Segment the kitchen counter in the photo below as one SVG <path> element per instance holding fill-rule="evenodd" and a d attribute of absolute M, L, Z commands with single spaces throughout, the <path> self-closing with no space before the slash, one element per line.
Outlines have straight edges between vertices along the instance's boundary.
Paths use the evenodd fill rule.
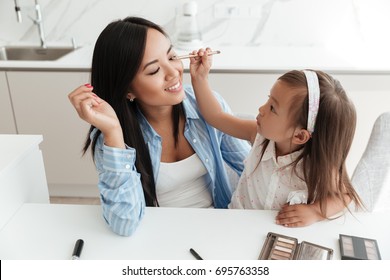
<path fill-rule="evenodd" d="M 88 46 L 83 46 L 57 60 L 53 61 L 0 61 L 0 70 L 10 71 L 11 70 L 46 71 L 44 70 L 55 71 L 69 71 L 73 72 L 82 71 L 89 71 L 91 66 L 92 56 L 93 50 L 93 46 L 87 45 Z"/>
<path fill-rule="evenodd" d="M 218 73 L 282 73 L 292 69 L 302 69 L 306 68 L 319 69 L 331 73 L 346 74 L 350 73 L 355 74 L 390 74 L 390 53 L 377 48 L 367 47 L 338 49 L 337 52 L 330 49 L 315 47 L 281 47 L 269 46 L 247 47 L 218 46 L 213 48 L 221 51 L 221 54 L 214 56 L 212 71 Z M 93 45 L 88 45 L 82 47 L 71 53 L 55 61 L 0 61 L 0 70 L 13 71 L 11 70 L 48 71 L 89 71 L 91 63 L 93 50 Z M 177 54 L 186 54 L 188 51 L 177 50 Z M 188 59 L 183 62 L 186 70 L 188 68 Z"/>

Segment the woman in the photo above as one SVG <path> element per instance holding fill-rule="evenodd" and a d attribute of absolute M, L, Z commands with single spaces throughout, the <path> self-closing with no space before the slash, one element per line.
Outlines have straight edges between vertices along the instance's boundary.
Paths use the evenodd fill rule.
<path fill-rule="evenodd" d="M 243 169 L 243 161 L 251 147 L 244 141 L 238 140 L 210 127 L 199 114 L 192 87 L 182 85 L 183 73 L 183 66 L 180 60 L 173 59 L 175 54 L 169 38 L 159 26 L 142 18 L 129 17 L 109 24 L 101 33 L 96 43 L 93 56 L 91 79 L 92 85 L 81 86 L 69 94 L 69 98 L 81 118 L 91 124 L 89 136 L 84 147 L 84 153 L 90 146 L 99 175 L 99 188 L 104 217 L 112 230 L 118 234 L 129 236 L 135 231 L 144 213 L 145 206 L 192 207 L 205 207 L 226 208 L 230 201 L 232 192 L 224 167 L 224 161 L 240 175 Z M 225 111 L 231 112 L 226 103 L 218 96 L 220 102 Z"/>

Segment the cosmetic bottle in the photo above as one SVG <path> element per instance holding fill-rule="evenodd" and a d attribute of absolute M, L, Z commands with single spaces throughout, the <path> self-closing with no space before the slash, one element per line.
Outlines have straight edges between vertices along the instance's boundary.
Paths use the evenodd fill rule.
<path fill-rule="evenodd" d="M 178 15 L 177 26 L 178 31 L 177 34 L 176 47 L 180 49 L 192 51 L 192 50 L 197 49 L 203 47 L 202 38 L 201 32 L 200 32 L 196 16 L 197 14 L 197 3 L 194 1 L 190 1 L 183 4 L 182 13 Z"/>

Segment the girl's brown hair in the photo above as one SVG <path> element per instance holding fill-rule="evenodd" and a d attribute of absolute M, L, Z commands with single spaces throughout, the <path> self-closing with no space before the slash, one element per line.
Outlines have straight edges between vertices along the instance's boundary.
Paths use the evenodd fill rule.
<path fill-rule="evenodd" d="M 354 105 L 348 97 L 340 82 L 324 72 L 319 71 L 315 71 L 318 77 L 320 89 L 320 101 L 318 113 L 315 124 L 314 131 L 310 139 L 303 145 L 301 154 L 292 164 L 294 172 L 298 175 L 297 168 L 298 163 L 302 160 L 303 176 L 308 188 L 308 203 L 319 202 L 321 213 L 326 219 L 327 199 L 332 197 L 337 198 L 347 207 L 351 199 L 358 207 L 362 207 L 362 202 L 352 185 L 349 177 L 347 173 L 345 162 L 353 140 L 356 124 L 356 113 Z M 305 74 L 301 71 L 294 70 L 286 73 L 277 79 L 295 91 L 290 107 L 290 111 L 291 123 L 295 126 L 307 129 L 308 109 L 308 92 Z M 265 141 L 263 148 L 264 152 L 269 141 Z"/>

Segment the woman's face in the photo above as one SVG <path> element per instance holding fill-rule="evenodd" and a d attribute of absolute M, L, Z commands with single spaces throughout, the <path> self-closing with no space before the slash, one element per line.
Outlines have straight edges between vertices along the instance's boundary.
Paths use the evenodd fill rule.
<path fill-rule="evenodd" d="M 149 27 L 147 33 L 147 37 L 144 56 L 139 69 L 130 87 L 129 97 L 136 98 L 139 105 L 144 109 L 151 107 L 171 106 L 180 103 L 184 97 L 184 92 L 182 84 L 183 70 L 183 66 L 181 61 L 171 59 L 175 54 L 172 48 L 171 41 L 158 31 Z"/>

